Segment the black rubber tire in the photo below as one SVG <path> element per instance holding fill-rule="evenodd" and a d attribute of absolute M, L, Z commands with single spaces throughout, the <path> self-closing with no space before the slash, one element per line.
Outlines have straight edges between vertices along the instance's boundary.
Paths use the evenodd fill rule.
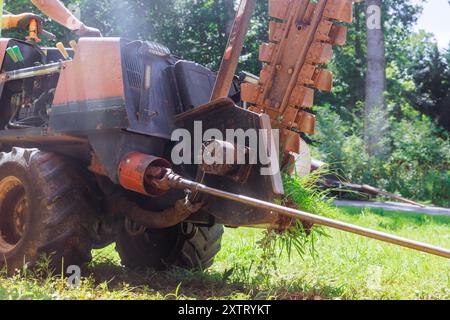
<path fill-rule="evenodd" d="M 212 266 L 215 257 L 221 249 L 221 242 L 224 229 L 222 225 L 214 225 L 211 227 L 199 227 L 189 223 L 183 223 L 172 228 L 158 230 L 152 229 L 148 229 L 142 234 L 135 236 L 130 235 L 124 230 L 120 234 L 116 242 L 116 248 L 121 258 L 122 264 L 127 267 L 140 269 L 147 268 L 152 268 L 158 270 L 168 269 L 175 266 L 191 270 L 204 270 Z"/>
<path fill-rule="evenodd" d="M 12 274 L 23 269 L 24 263 L 32 269 L 43 253 L 50 258 L 50 266 L 53 270 L 58 272 L 71 265 L 82 266 L 91 260 L 92 241 L 88 231 L 88 225 L 93 214 L 92 208 L 86 188 L 86 183 L 77 170 L 64 157 L 51 153 L 42 152 L 36 149 L 29 149 L 13 148 L 10 153 L 0 153 L 0 181 L 14 177 L 22 183 L 27 204 L 26 215 L 22 236 L 12 249 L 4 246 L 6 242 L 0 243 L 0 268 L 6 267 L 8 274 Z"/>

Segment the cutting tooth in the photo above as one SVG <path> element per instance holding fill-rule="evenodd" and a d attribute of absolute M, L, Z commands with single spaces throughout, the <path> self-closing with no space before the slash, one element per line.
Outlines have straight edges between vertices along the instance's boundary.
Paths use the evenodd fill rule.
<path fill-rule="evenodd" d="M 270 16 L 278 19 L 285 20 L 287 19 L 289 13 L 288 11 L 290 3 L 290 0 L 269 0 L 269 14 Z"/>
<path fill-rule="evenodd" d="M 282 119 L 281 120 L 284 125 L 290 128 L 291 128 L 296 125 L 296 122 L 295 121 L 300 111 L 297 107 L 291 106 L 290 106 L 286 108 L 282 115 Z"/>
<path fill-rule="evenodd" d="M 301 132 L 306 133 L 312 135 L 315 133 L 316 119 L 314 115 L 310 113 L 302 111 L 297 116 L 296 122 L 298 125 L 298 130 Z"/>
<path fill-rule="evenodd" d="M 281 41 L 284 32 L 286 27 L 286 24 L 282 23 L 279 23 L 274 21 L 270 21 L 269 24 L 269 41 L 277 43 Z"/>
<path fill-rule="evenodd" d="M 299 107 L 308 108 L 312 108 L 312 107 L 314 103 L 314 91 L 312 88 L 304 87 L 306 86 L 297 85 L 293 91 L 291 95 L 289 100 L 289 104 L 292 105 Z"/>
<path fill-rule="evenodd" d="M 347 35 L 348 29 L 346 26 L 338 25 L 333 25 L 333 26 L 330 32 L 330 36 L 331 44 L 333 45 L 337 45 L 341 46 L 345 44 L 347 39 Z"/>
<path fill-rule="evenodd" d="M 324 17 L 330 19 L 348 23 L 351 23 L 353 19 L 353 0 L 328 0 L 327 4 L 324 11 Z"/>
<path fill-rule="evenodd" d="M 315 36 L 315 40 L 317 41 L 330 42 L 330 34 L 333 27 L 333 23 L 330 21 L 326 20 L 322 20 L 321 23 L 320 23 Z"/>
<path fill-rule="evenodd" d="M 313 77 L 314 85 L 318 90 L 326 92 L 330 92 L 332 90 L 333 86 L 333 74 L 328 70 L 320 69 L 316 69 L 315 73 Z"/>
<path fill-rule="evenodd" d="M 310 63 L 315 64 L 326 64 L 330 62 L 333 56 L 333 49 L 331 44 L 325 43 L 315 42 L 311 47 L 308 53 L 307 61 Z"/>
<path fill-rule="evenodd" d="M 315 36 L 315 40 L 325 42 L 331 43 L 333 45 L 343 45 L 346 43 L 347 35 L 348 28 L 346 26 L 333 24 L 330 20 L 323 20 L 319 25 L 317 32 Z"/>
<path fill-rule="evenodd" d="M 276 44 L 272 43 L 264 43 L 260 46 L 259 55 L 259 60 L 263 62 L 270 62 L 272 59 L 272 57 L 276 47 Z"/>
<path fill-rule="evenodd" d="M 312 80 L 315 73 L 316 67 L 315 65 L 309 64 L 305 64 L 300 71 L 297 83 L 301 85 L 312 85 L 314 84 L 313 80 Z"/>

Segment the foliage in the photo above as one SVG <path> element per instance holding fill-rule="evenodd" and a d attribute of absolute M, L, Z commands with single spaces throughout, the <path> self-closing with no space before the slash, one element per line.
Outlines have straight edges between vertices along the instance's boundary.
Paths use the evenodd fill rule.
<path fill-rule="evenodd" d="M 347 45 L 337 49 L 334 61 L 331 67 L 335 76 L 335 87 L 332 93 L 320 94 L 316 102 L 315 112 L 318 116 L 319 134 L 313 138 L 318 149 L 318 157 L 331 164 L 351 181 L 370 184 L 404 196 L 441 205 L 449 205 L 450 166 L 448 132 L 439 128 L 438 124 L 444 127 L 448 124 L 449 86 L 448 75 L 449 65 L 448 52 L 439 53 L 435 40 L 425 32 L 413 33 L 412 28 L 422 8 L 409 1 L 383 1 L 385 36 L 386 40 L 387 82 L 386 98 L 389 115 L 383 122 L 384 126 L 378 130 L 384 133 L 381 142 L 384 148 L 383 156 L 376 158 L 369 158 L 363 138 L 364 111 L 365 63 L 365 21 L 364 4 L 355 4 L 355 22 L 350 26 Z M 429 114 L 429 118 L 420 114 Z"/>
<path fill-rule="evenodd" d="M 279 256 L 286 253 L 289 259 L 295 254 L 302 258 L 306 255 L 314 256 L 316 253 L 314 245 L 318 237 L 327 235 L 320 226 L 315 226 L 310 222 L 298 220 L 293 220 L 289 229 L 285 230 L 280 230 L 270 229 L 265 232 L 265 235 L 258 243 L 263 251 L 261 258 L 257 263 L 261 278 L 265 278 L 267 283 L 268 268 L 272 268 L 277 269 Z M 285 191 L 285 195 L 281 202 L 281 205 L 293 208 L 314 214 L 325 216 L 332 216 L 337 209 L 330 204 L 331 199 L 327 198 L 327 193 L 319 189 L 318 183 L 322 176 L 326 173 L 326 169 L 322 169 L 303 177 L 291 176 L 286 174 L 282 177 Z M 274 254 L 277 251 L 279 255 Z"/>
<path fill-rule="evenodd" d="M 278 269 L 269 267 L 265 278 L 260 277 L 257 262 L 263 251 L 257 244 L 264 236 L 263 230 L 243 229 L 226 229 L 221 250 L 212 269 L 204 273 L 175 269 L 165 272 L 157 272 L 153 270 L 137 271 L 127 270 L 121 266 L 113 245 L 93 252 L 94 259 L 79 288 L 70 288 L 63 277 L 44 276 L 39 278 L 32 274 L 10 278 L 0 275 L 0 299 L 183 299 L 440 299 L 445 300 L 450 298 L 448 261 L 440 258 L 334 230 L 329 230 L 330 238 L 318 238 L 315 246 L 319 258 L 306 254 L 301 258 L 294 253 L 289 260 L 286 253 L 273 252 L 278 262 Z M 334 217 L 347 222 L 403 236 L 449 248 L 448 230 L 450 222 L 449 217 L 431 217 L 413 213 L 372 211 L 350 208 L 343 210 L 337 210 Z"/>
<path fill-rule="evenodd" d="M 437 45 L 431 45 L 424 53 L 418 53 L 415 64 L 409 69 L 417 89 L 408 95 L 412 104 L 418 110 L 436 119 L 439 124 L 450 131 L 450 51 L 440 52 Z"/>
<path fill-rule="evenodd" d="M 439 129 L 434 122 L 448 129 L 449 117 L 449 52 L 439 52 L 432 36 L 423 32 L 413 33 L 413 26 L 422 10 L 420 2 L 397 0 L 384 0 L 383 5 L 383 24 L 386 42 L 387 80 L 386 98 L 389 114 L 385 122 L 386 135 L 381 140 L 385 145 L 385 154 L 379 159 L 369 159 L 362 139 L 363 117 L 365 94 L 366 52 L 365 3 L 355 3 L 354 23 L 350 24 L 347 45 L 335 49 L 335 58 L 330 67 L 335 75 L 335 87 L 333 93 L 318 93 L 315 110 L 319 116 L 320 134 L 313 140 L 322 144 L 319 149 L 322 160 L 333 164 L 355 182 L 367 183 L 422 200 L 431 201 L 437 204 L 448 204 L 448 158 L 444 156 L 448 149 L 448 132 Z M 238 1 L 222 0 L 149 0 L 127 1 L 101 0 L 66 0 L 65 4 L 76 3 L 80 5 L 83 21 L 90 25 L 100 28 L 104 35 L 158 41 L 168 46 L 177 55 L 217 70 L 227 38 L 227 28 L 231 18 L 230 7 Z M 257 58 L 260 43 L 267 40 L 268 0 L 258 2 L 239 67 L 258 75 L 261 65 Z M 28 0 L 7 0 L 5 8 L 13 12 L 37 11 Z M 47 19 L 46 28 L 58 35 L 59 39 L 66 41 L 74 37 L 70 33 Z M 420 114 L 429 115 L 432 120 Z M 402 135 L 406 129 L 408 134 Z"/>
<path fill-rule="evenodd" d="M 326 159 L 350 180 L 379 187 L 393 193 L 398 193 L 405 197 L 446 206 L 450 206 L 450 170 L 450 147 L 449 134 L 439 129 L 427 116 L 422 116 L 413 110 L 409 110 L 409 114 L 416 115 L 411 119 L 403 119 L 399 121 L 394 117 L 390 119 L 390 128 L 386 143 L 392 150 L 385 159 L 372 159 L 368 157 L 364 144 L 361 129 L 356 126 L 348 128 L 340 116 L 331 110 L 324 107 L 318 111 L 319 132 L 316 137 L 319 156 Z"/>

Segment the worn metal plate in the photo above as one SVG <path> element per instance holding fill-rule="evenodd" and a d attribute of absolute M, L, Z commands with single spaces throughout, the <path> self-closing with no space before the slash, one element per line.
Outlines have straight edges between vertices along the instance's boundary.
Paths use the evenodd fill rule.
<path fill-rule="evenodd" d="M 265 115 L 259 115 L 236 106 L 230 99 L 221 99 L 182 114 L 178 118 L 178 122 L 180 126 L 185 128 L 192 132 L 194 131 L 194 121 L 201 121 L 203 132 L 209 129 L 217 129 L 225 135 L 226 129 L 241 129 L 245 131 L 248 129 L 265 129 L 270 130 L 270 119 Z M 274 201 L 283 191 L 281 175 L 279 171 L 273 175 L 262 175 L 260 170 L 264 167 L 259 161 L 258 164 L 253 166 L 250 176 L 245 184 L 241 184 L 225 177 L 221 177 L 209 175 L 205 175 L 202 182 L 209 186 L 222 190 L 240 194 L 256 198 L 267 201 Z M 221 199 L 209 198 L 206 210 L 217 219 L 217 223 L 221 223 L 232 226 L 244 226 L 273 225 L 278 222 L 278 216 L 269 213 L 263 210 L 236 203 Z M 274 142 L 269 138 L 265 137 L 262 143 L 266 147 Z M 278 154 L 271 154 L 271 156 L 276 156 L 278 165 Z"/>

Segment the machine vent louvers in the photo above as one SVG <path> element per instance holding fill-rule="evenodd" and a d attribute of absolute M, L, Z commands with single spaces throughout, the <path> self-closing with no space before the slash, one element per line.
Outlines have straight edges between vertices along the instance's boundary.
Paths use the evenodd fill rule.
<path fill-rule="evenodd" d="M 143 84 L 143 60 L 141 55 L 139 52 L 139 47 L 135 47 L 127 48 L 124 54 L 124 66 L 125 72 L 130 90 L 129 90 L 133 105 L 137 116 L 138 116 L 141 97 L 141 93 Z"/>
<path fill-rule="evenodd" d="M 142 78 L 143 72 L 142 59 L 141 61 L 140 56 L 137 52 L 133 54 L 129 53 L 125 54 L 125 66 L 129 84 L 132 88 L 141 90 L 142 85 Z"/>
<path fill-rule="evenodd" d="M 145 43 L 147 47 L 149 53 L 154 55 L 163 57 L 170 56 L 171 53 L 169 49 L 166 47 L 158 43 L 149 41 L 146 41 Z"/>

